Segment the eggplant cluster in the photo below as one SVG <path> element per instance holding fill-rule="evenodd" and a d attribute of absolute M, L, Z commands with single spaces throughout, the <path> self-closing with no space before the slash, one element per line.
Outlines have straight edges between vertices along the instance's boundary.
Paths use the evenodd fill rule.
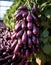
<path fill-rule="evenodd" d="M 38 11 L 37 5 L 34 5 L 32 9 L 33 10 L 27 10 L 29 9 L 25 6 L 20 6 L 17 12 L 16 17 L 16 24 L 14 30 L 12 31 L 8 28 L 1 28 L 0 31 L 0 65 L 32 65 L 31 62 L 27 62 L 27 59 L 35 53 L 40 51 L 40 47 L 39 36 L 39 29 L 40 23 L 39 19 L 37 15 Z"/>
<path fill-rule="evenodd" d="M 0 30 L 0 65 L 17 65 L 15 64 L 19 65 L 17 64 L 22 63 L 23 58 L 22 58 L 18 56 L 15 56 L 17 57 L 13 60 L 12 61 L 13 53 L 13 48 L 11 48 L 12 42 L 11 44 L 11 39 L 12 31 L 8 28 L 1 27 Z M 16 40 L 15 41 L 16 43 Z"/>
<path fill-rule="evenodd" d="M 26 6 L 23 6 L 19 7 L 16 15 L 16 23 L 15 28 L 12 34 L 11 39 L 12 43 L 11 47 L 13 50 L 13 55 L 14 53 L 13 58 L 14 60 L 16 55 L 17 55 L 17 56 L 29 58 L 30 56 L 38 51 L 39 52 L 40 51 L 40 47 L 39 36 L 39 29 L 40 23 L 39 19 L 37 15 L 38 9 L 36 5 L 35 4 L 31 11 L 30 12 Z"/>
<path fill-rule="evenodd" d="M 0 65 L 9 65 L 11 62 L 12 57 L 12 53 L 10 49 L 11 43 L 10 44 L 11 36 L 11 32 L 9 28 L 5 29 L 7 28 L 1 27 L 0 30 Z"/>

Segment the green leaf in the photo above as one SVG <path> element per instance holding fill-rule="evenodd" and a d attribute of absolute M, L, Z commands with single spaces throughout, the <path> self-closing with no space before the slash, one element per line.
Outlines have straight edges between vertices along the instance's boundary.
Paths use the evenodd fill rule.
<path fill-rule="evenodd" d="M 44 7 L 49 5 L 50 3 L 51 5 L 51 1 L 49 0 L 41 4 L 41 7 Z"/>
<path fill-rule="evenodd" d="M 43 42 L 43 44 L 48 44 L 49 33 L 46 28 L 41 34 L 40 37 L 41 42 Z"/>
<path fill-rule="evenodd" d="M 47 38 L 49 34 L 48 30 L 46 28 L 42 33 L 42 35 L 40 35 L 44 38 Z"/>
<path fill-rule="evenodd" d="M 47 8 L 44 13 L 46 14 L 44 15 L 48 18 L 51 18 L 51 8 Z"/>
<path fill-rule="evenodd" d="M 50 44 L 46 44 L 43 48 L 44 53 L 48 54 L 49 56 L 51 53 L 51 45 Z"/>
<path fill-rule="evenodd" d="M 38 0 L 38 4 L 41 5 L 44 3 L 49 2 L 47 1 L 51 1 L 51 0 Z"/>
<path fill-rule="evenodd" d="M 44 44 L 48 44 L 48 38 L 41 38 L 41 40 L 43 43 Z"/>

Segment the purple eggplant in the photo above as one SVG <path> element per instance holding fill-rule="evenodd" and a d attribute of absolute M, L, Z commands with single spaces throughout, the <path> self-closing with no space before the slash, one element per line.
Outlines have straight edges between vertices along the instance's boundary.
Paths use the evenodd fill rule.
<path fill-rule="evenodd" d="M 32 16 L 35 24 L 39 27 L 40 25 L 40 21 L 39 20 L 36 16 Z"/>
<path fill-rule="evenodd" d="M 8 55 L 10 56 L 6 56 L 5 59 L 6 60 L 11 59 L 13 55 Z"/>
<path fill-rule="evenodd" d="M 8 54 L 6 51 L 2 53 L 2 57 L 6 57 Z"/>
<path fill-rule="evenodd" d="M 17 39 L 16 41 L 15 39 L 11 45 L 11 49 L 14 49 L 17 43 Z"/>
<path fill-rule="evenodd" d="M 38 29 L 34 24 L 33 29 L 33 34 L 37 36 L 39 34 L 39 30 Z"/>
<path fill-rule="evenodd" d="M 16 34 L 16 38 L 20 38 L 22 36 L 23 32 L 23 30 L 21 30 Z"/>
<path fill-rule="evenodd" d="M 26 57 L 27 59 L 30 55 L 29 50 L 27 48 L 25 55 L 26 53 Z"/>
<path fill-rule="evenodd" d="M 35 3 L 32 10 L 33 14 L 36 14 L 37 16 L 38 12 L 38 7 Z"/>
<path fill-rule="evenodd" d="M 30 37 L 32 36 L 32 31 L 31 30 L 27 30 L 27 36 Z"/>
<path fill-rule="evenodd" d="M 25 6 L 20 6 L 19 9 L 20 10 L 25 11 L 23 10 L 27 10 L 27 7 Z"/>
<path fill-rule="evenodd" d="M 22 42 L 24 45 L 27 41 L 27 36 L 26 32 L 24 32 L 22 38 Z"/>
<path fill-rule="evenodd" d="M 28 12 L 24 11 L 22 13 L 22 17 L 25 17 L 26 18 L 28 14 Z"/>
<path fill-rule="evenodd" d="M 21 31 L 21 24 L 22 23 L 18 22 L 17 23 L 15 26 L 15 30 L 17 33 L 20 29 Z"/>
<path fill-rule="evenodd" d="M 18 41 L 18 46 L 21 47 L 22 45 L 22 39 L 19 38 Z"/>
<path fill-rule="evenodd" d="M 18 20 L 18 21 L 22 19 L 23 17 L 22 16 L 22 12 L 19 12 L 16 16 L 16 20 Z"/>
<path fill-rule="evenodd" d="M 14 50 L 14 54 L 18 54 L 18 53 L 20 49 L 19 44 L 18 46 L 18 42 Z"/>
<path fill-rule="evenodd" d="M 16 54 L 13 54 L 12 60 L 13 62 L 16 58 Z"/>
<path fill-rule="evenodd" d="M 15 39 L 16 37 L 16 33 L 12 35 L 11 38 L 11 39 Z"/>
<path fill-rule="evenodd" d="M 23 21 L 22 24 L 22 29 L 25 30 L 26 28 L 26 21 Z"/>
<path fill-rule="evenodd" d="M 33 25 L 32 22 L 28 22 L 27 24 L 27 28 L 30 29 L 32 29 Z"/>
<path fill-rule="evenodd" d="M 3 43 L 3 38 L 0 38 L 0 44 Z"/>
<path fill-rule="evenodd" d="M 34 36 L 32 36 L 32 41 L 34 45 L 37 41 L 37 38 Z"/>
<path fill-rule="evenodd" d="M 32 46 L 32 42 L 31 38 L 28 38 L 28 47 L 31 48 Z"/>
<path fill-rule="evenodd" d="M 30 14 L 29 13 L 26 19 L 29 23 L 30 22 L 32 21 L 32 15 Z"/>
<path fill-rule="evenodd" d="M 4 58 L 0 58 L 0 63 L 6 62 L 5 61 L 5 59 Z"/>

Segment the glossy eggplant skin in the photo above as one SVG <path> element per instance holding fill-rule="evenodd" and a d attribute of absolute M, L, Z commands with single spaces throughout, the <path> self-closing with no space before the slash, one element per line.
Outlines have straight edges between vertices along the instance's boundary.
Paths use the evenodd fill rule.
<path fill-rule="evenodd" d="M 30 30 L 27 31 L 27 36 L 30 37 L 32 36 L 32 31 Z"/>
<path fill-rule="evenodd" d="M 26 23 L 26 21 L 23 21 L 22 24 L 22 29 L 25 30 L 27 28 Z"/>
<path fill-rule="evenodd" d="M 29 23 L 30 22 L 34 19 L 32 19 L 32 15 L 30 14 L 29 13 L 26 19 Z"/>
<path fill-rule="evenodd" d="M 25 44 L 27 43 L 27 36 L 26 32 L 24 32 L 22 38 L 22 43 Z"/>
<path fill-rule="evenodd" d="M 32 22 L 28 22 L 27 25 L 27 27 L 30 31 L 33 27 L 33 26 Z"/>
<path fill-rule="evenodd" d="M 16 35 L 16 38 L 18 38 L 22 37 L 23 31 L 24 30 L 20 30 Z"/>
<path fill-rule="evenodd" d="M 19 22 L 17 22 L 16 26 L 15 24 L 15 29 L 14 29 L 17 33 L 20 29 L 21 31 L 21 23 Z"/>
<path fill-rule="evenodd" d="M 22 19 L 23 17 L 22 16 L 22 12 L 19 12 L 16 16 L 16 20 L 18 20 L 18 21 Z"/>
<path fill-rule="evenodd" d="M 35 26 L 33 26 L 33 34 L 37 36 L 38 34 L 39 36 L 39 31 L 37 27 Z"/>

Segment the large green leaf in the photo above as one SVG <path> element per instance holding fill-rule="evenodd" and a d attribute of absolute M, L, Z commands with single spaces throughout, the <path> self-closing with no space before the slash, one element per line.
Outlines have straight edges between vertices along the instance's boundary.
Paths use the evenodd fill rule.
<path fill-rule="evenodd" d="M 49 44 L 45 44 L 47 45 L 44 45 L 43 49 L 44 53 L 49 54 L 47 55 L 51 55 L 51 45 Z"/>

